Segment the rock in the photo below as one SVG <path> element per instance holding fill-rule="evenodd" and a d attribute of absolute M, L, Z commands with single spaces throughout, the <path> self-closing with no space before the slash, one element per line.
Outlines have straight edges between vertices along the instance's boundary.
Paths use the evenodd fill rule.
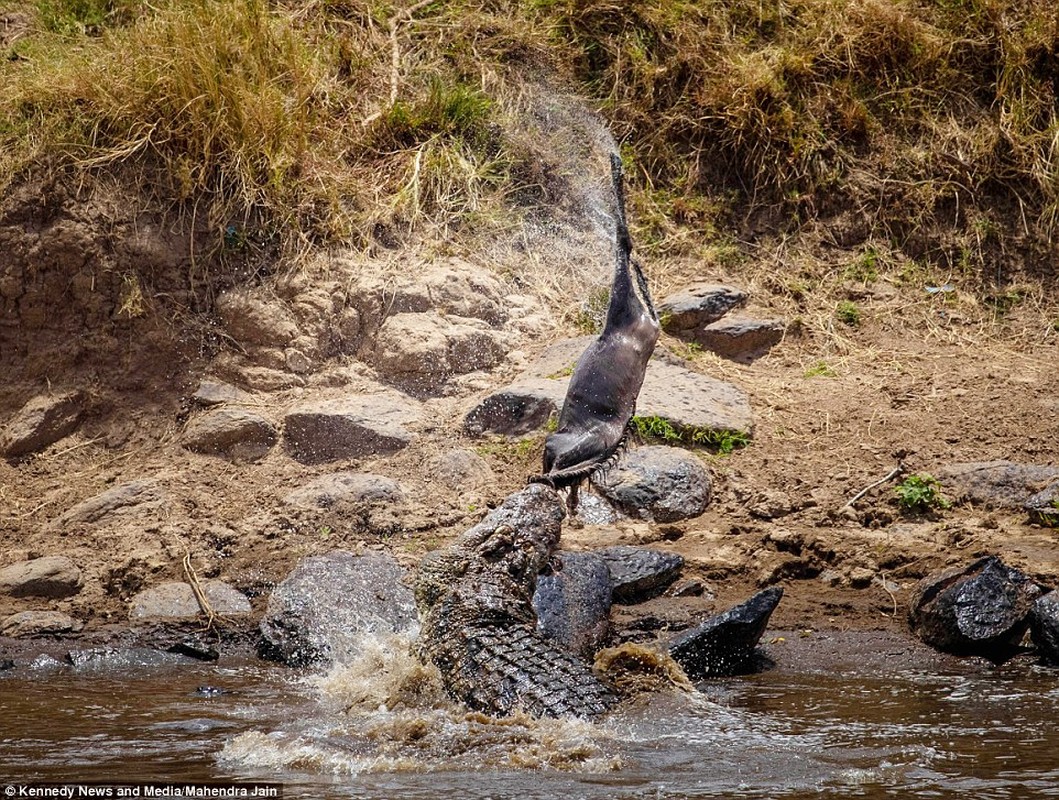
<path fill-rule="evenodd" d="M 85 524 L 95 523 L 107 516 L 128 509 L 139 509 L 143 507 L 156 507 L 164 503 L 164 493 L 153 480 L 138 480 L 118 485 L 71 508 L 59 517 L 58 524 L 62 525 Z"/>
<path fill-rule="evenodd" d="M 74 432 L 80 423 L 84 404 L 84 395 L 79 390 L 52 395 L 42 395 L 32 398 L 15 414 L 0 434 L 0 451 L 6 458 L 16 459 L 41 450 Z"/>
<path fill-rule="evenodd" d="M 643 386 L 637 401 L 637 415 L 644 417 L 656 416 L 666 420 L 679 430 L 711 432 L 738 432 L 748 434 L 753 430 L 753 416 L 747 395 L 736 386 L 684 368 L 655 359 L 648 366 Z"/>
<path fill-rule="evenodd" d="M 709 474 L 698 459 L 681 449 L 663 446 L 647 446 L 637 448 L 623 458 L 603 479 L 594 479 L 593 484 L 627 516 L 662 523 L 669 523 L 699 516 L 705 511 L 710 500 L 712 484 Z"/>
<path fill-rule="evenodd" d="M 1053 591 L 1037 599 L 1034 605 L 1031 621 L 1031 638 L 1042 659 L 1052 664 L 1059 665 L 1059 591 Z"/>
<path fill-rule="evenodd" d="M 909 623 L 914 634 L 931 646 L 947 652 L 978 655 L 995 660 L 1002 660 L 1010 655 L 1020 642 L 1030 623 L 1030 613 L 1041 591 L 1026 575 L 1005 565 L 995 555 L 978 559 L 970 564 L 938 571 L 921 580 L 914 591 L 909 614 Z"/>
<path fill-rule="evenodd" d="M 678 554 L 641 547 L 620 545 L 593 551 L 606 562 L 611 575 L 612 594 L 614 602 L 626 604 L 639 602 L 661 594 L 679 575 L 684 563 L 683 557 Z"/>
<path fill-rule="evenodd" d="M 412 590 L 404 584 L 405 572 L 389 555 L 373 554 L 358 556 L 346 551 L 334 551 L 325 555 L 305 557 L 273 591 L 260 627 L 263 638 L 261 646 L 261 656 L 295 666 L 330 662 L 349 663 L 361 650 L 364 634 L 394 633 L 407 634 L 418 630 L 418 620 Z"/>
<path fill-rule="evenodd" d="M 454 259 L 445 264 L 425 266 L 421 264 L 409 265 L 406 275 L 415 277 L 396 276 L 363 284 L 358 289 L 354 303 L 362 309 L 377 308 L 384 314 L 440 312 L 444 314 L 481 320 L 491 325 L 499 325 L 507 319 L 503 287 L 492 273 L 467 262 Z"/>
<path fill-rule="evenodd" d="M 172 581 L 159 584 L 138 593 L 130 602 L 130 619 L 159 618 L 194 618 L 203 614 L 191 585 L 184 582 Z M 219 580 L 207 580 L 202 583 L 202 591 L 215 614 L 222 615 L 248 614 L 252 610 L 248 598 L 243 594 L 229 585 Z"/>
<path fill-rule="evenodd" d="M 0 570 L 0 593 L 18 597 L 36 596 L 40 597 L 59 598 L 71 596 L 78 593 L 83 585 L 81 571 L 69 558 L 62 556 L 50 556 L 26 561 L 17 562 Z"/>
<path fill-rule="evenodd" d="M 438 481 L 448 488 L 454 490 L 480 489 L 489 486 L 495 479 L 493 471 L 487 462 L 474 451 L 465 449 L 455 449 L 434 456 L 427 461 L 428 472 Z"/>
<path fill-rule="evenodd" d="M 1041 524 L 1054 527 L 1059 525 L 1059 480 L 1032 496 L 1025 502 L 1024 509 L 1030 514 L 1033 519 Z"/>
<path fill-rule="evenodd" d="M 717 354 L 733 360 L 748 361 L 762 355 L 782 340 L 786 327 L 784 321 L 776 319 L 762 320 L 745 317 L 730 317 L 686 334 L 697 343 Z"/>
<path fill-rule="evenodd" d="M 245 403 L 251 399 L 251 395 L 236 387 L 223 382 L 206 380 L 202 382 L 191 399 L 196 404 L 205 407 L 210 407 L 225 404 L 232 404 Z"/>
<path fill-rule="evenodd" d="M 486 433 L 492 433 L 515 436 L 523 435 L 541 429 L 552 415 L 557 415 L 564 401 L 567 381 L 539 378 L 521 380 L 487 397 L 476 405 L 465 417 L 464 428 L 470 436 L 480 436 Z"/>
<path fill-rule="evenodd" d="M 610 571 L 604 559 L 594 553 L 561 552 L 561 566 L 548 575 L 539 575 L 532 603 L 538 619 L 538 629 L 544 637 L 590 662 L 605 643 L 609 630 L 609 617 L 612 595 Z"/>
<path fill-rule="evenodd" d="M 186 427 L 182 437 L 182 446 L 195 452 L 220 456 L 239 462 L 257 461 L 267 455 L 279 438 L 277 428 L 262 416 L 248 410 L 236 407 L 224 407 L 210 410 L 192 419 Z"/>
<path fill-rule="evenodd" d="M 201 661 L 211 662 L 219 660 L 219 651 L 214 647 L 201 638 L 191 637 L 187 637 L 173 644 L 168 648 L 168 652 L 189 657 Z"/>
<path fill-rule="evenodd" d="M 242 345 L 284 347 L 299 334 L 293 317 L 285 304 L 277 298 L 264 296 L 262 290 L 252 290 L 234 289 L 223 294 L 216 300 L 216 310 L 227 328 L 227 332 Z"/>
<path fill-rule="evenodd" d="M 666 332 L 679 336 L 684 332 L 694 330 L 715 322 L 733 309 L 746 304 L 747 296 L 745 292 L 730 286 L 702 282 L 693 284 L 663 299 L 656 307 Z"/>
<path fill-rule="evenodd" d="M 484 323 L 470 318 L 444 317 L 435 312 L 396 314 L 387 318 L 378 332 L 373 364 L 388 381 L 414 394 L 435 392 L 450 376 L 492 367 L 502 359 L 506 352 L 500 333 L 491 329 Z"/>
<path fill-rule="evenodd" d="M 84 624 L 64 613 L 54 611 L 23 611 L 7 617 L 0 624 L 0 635 L 14 637 L 30 637 L 59 635 L 69 633 L 76 633 L 82 630 Z"/>
<path fill-rule="evenodd" d="M 656 416 L 667 421 L 679 431 L 710 433 L 735 432 L 749 434 L 753 428 L 752 413 L 747 395 L 733 385 L 654 358 L 649 364 L 637 403 L 637 414 L 642 417 Z M 487 433 L 522 435 L 542 428 L 552 414 L 557 414 L 565 398 L 569 375 L 558 377 L 525 377 L 479 402 L 465 417 L 464 428 L 469 435 L 478 436 Z"/>
<path fill-rule="evenodd" d="M 288 494 L 284 499 L 284 503 L 310 508 L 325 508 L 340 507 L 358 504 L 392 504 L 402 502 L 405 496 L 399 484 L 388 478 L 373 474 L 348 471 L 325 475 Z"/>
<path fill-rule="evenodd" d="M 415 436 L 404 427 L 419 420 L 420 404 L 406 397 L 393 392 L 364 395 L 355 395 L 340 399 L 311 403 L 292 410 L 286 416 L 284 424 L 284 446 L 289 454 L 298 461 L 309 464 L 374 455 L 391 454 L 409 445 Z"/>
<path fill-rule="evenodd" d="M 779 587 L 771 587 L 758 593 L 743 603 L 707 620 L 699 626 L 687 631 L 670 641 L 667 648 L 670 655 L 677 661 L 691 680 L 699 680 L 714 676 L 739 674 L 752 668 L 754 651 L 766 628 L 771 615 L 782 598 L 783 590 Z"/>
<path fill-rule="evenodd" d="M 937 476 L 947 493 L 959 500 L 968 500 L 988 507 L 1021 509 L 1038 493 L 1045 489 L 1049 483 L 1059 480 L 1059 467 L 1017 464 L 1009 461 L 999 461 L 961 463 L 947 466 L 938 471 Z"/>

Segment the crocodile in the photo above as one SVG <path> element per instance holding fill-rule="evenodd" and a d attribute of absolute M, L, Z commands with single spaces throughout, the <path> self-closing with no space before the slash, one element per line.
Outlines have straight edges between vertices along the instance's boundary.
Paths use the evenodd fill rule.
<path fill-rule="evenodd" d="M 612 466 L 621 455 L 648 363 L 660 333 L 660 324 L 641 265 L 632 257 L 632 245 L 626 221 L 621 158 L 612 154 L 611 168 L 616 210 L 616 262 L 607 315 L 602 333 L 584 352 L 574 368 L 555 431 L 546 438 L 542 474 L 530 476 L 529 481 L 557 488 L 569 488 L 568 505 L 572 512 L 576 506 L 578 487 L 583 480 Z"/>
<path fill-rule="evenodd" d="M 500 506 L 450 544 L 425 556 L 416 575 L 415 596 L 421 627 L 421 656 L 438 668 L 447 694 L 472 709 L 501 717 L 520 710 L 537 717 L 597 717 L 619 702 L 617 695 L 594 674 L 590 666 L 540 634 L 532 602 L 538 576 L 551 568 L 565 514 L 562 501 L 553 489 L 537 482 L 509 496 Z"/>

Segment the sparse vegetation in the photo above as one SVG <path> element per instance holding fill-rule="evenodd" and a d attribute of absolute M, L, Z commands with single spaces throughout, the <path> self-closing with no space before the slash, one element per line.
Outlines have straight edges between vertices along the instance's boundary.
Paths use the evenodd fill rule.
<path fill-rule="evenodd" d="M 747 446 L 750 442 L 750 437 L 745 431 L 723 430 L 689 427 L 677 427 L 670 420 L 657 416 L 637 416 L 633 417 L 630 423 L 634 434 L 642 440 L 659 440 L 663 442 L 710 448 L 721 454 L 729 454 L 737 448 Z"/>
<path fill-rule="evenodd" d="M 912 474 L 894 488 L 899 506 L 908 513 L 921 514 L 933 510 L 943 510 L 949 508 L 951 504 L 942 494 L 940 483 L 930 473 Z"/>
<path fill-rule="evenodd" d="M 843 300 L 837 304 L 835 312 L 835 317 L 842 323 L 851 327 L 856 327 L 860 325 L 861 321 L 861 313 L 859 308 L 854 302 L 847 300 Z"/>
<path fill-rule="evenodd" d="M 818 361 L 805 370 L 804 376 L 808 378 L 817 377 L 836 377 L 837 373 L 833 366 L 824 361 Z"/>

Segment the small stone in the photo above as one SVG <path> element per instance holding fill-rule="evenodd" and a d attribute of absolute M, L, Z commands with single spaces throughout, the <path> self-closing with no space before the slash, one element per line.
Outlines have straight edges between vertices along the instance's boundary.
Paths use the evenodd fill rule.
<path fill-rule="evenodd" d="M 84 404 L 84 395 L 79 390 L 52 395 L 43 395 L 32 398 L 8 423 L 0 434 L 0 453 L 10 459 L 16 459 L 41 450 L 74 432 L 80 423 Z"/>
<path fill-rule="evenodd" d="M 551 416 L 558 414 L 564 400 L 567 385 L 565 381 L 542 378 L 538 379 L 524 379 L 488 396 L 476 405 L 465 417 L 464 428 L 470 436 L 481 436 L 487 433 L 520 436 L 541 429 Z"/>
<path fill-rule="evenodd" d="M 27 597 L 32 596 L 54 598 L 68 597 L 78 593 L 83 585 L 81 571 L 69 558 L 62 556 L 50 556 L 31 560 L 18 562 L 0 570 L 0 593 L 18 597 Z"/>
<path fill-rule="evenodd" d="M 130 602 L 130 619 L 159 618 L 194 618 L 204 614 L 189 583 L 172 581 L 159 584 L 135 595 Z M 202 583 L 202 591 L 215 614 L 224 615 L 249 614 L 251 610 L 250 602 L 245 595 L 224 582 L 217 580 L 208 580 Z"/>
<path fill-rule="evenodd" d="M 245 345 L 283 347 L 299 334 L 293 317 L 285 304 L 277 298 L 266 296 L 262 291 L 235 289 L 221 295 L 216 302 L 216 310 L 224 323 L 229 334 L 238 342 Z"/>
<path fill-rule="evenodd" d="M 167 649 L 170 652 L 182 655 L 202 661 L 210 662 L 219 660 L 219 651 L 211 645 L 201 640 L 193 638 L 187 638 L 175 643 Z"/>
<path fill-rule="evenodd" d="M 315 366 L 312 360 L 302 350 L 295 348 L 287 348 L 285 351 L 285 360 L 287 369 L 297 374 L 303 375 L 312 372 Z"/>
<path fill-rule="evenodd" d="M 94 523 L 112 514 L 128 509 L 137 509 L 145 507 L 157 507 L 163 503 L 165 495 L 153 480 L 138 480 L 118 485 L 73 507 L 60 516 L 57 524 L 64 525 Z"/>
<path fill-rule="evenodd" d="M 190 420 L 182 436 L 182 445 L 193 452 L 221 456 L 237 462 L 250 462 L 259 460 L 268 454 L 279 438 L 278 431 L 273 424 L 258 414 L 238 407 L 227 406 L 210 410 Z"/>
<path fill-rule="evenodd" d="M 648 446 L 635 449 L 602 479 L 594 479 L 593 484 L 627 516 L 662 523 L 669 523 L 700 516 L 706 509 L 710 500 L 712 484 L 708 473 L 697 458 L 682 449 L 663 446 Z"/>
<path fill-rule="evenodd" d="M 313 464 L 372 455 L 387 455 L 407 447 L 415 437 L 405 426 L 418 420 L 420 415 L 419 404 L 407 397 L 392 392 L 367 395 L 355 395 L 341 399 L 307 404 L 287 413 L 284 424 L 284 446 L 291 456 L 302 463 Z"/>
<path fill-rule="evenodd" d="M 232 404 L 245 403 L 251 399 L 251 395 L 235 386 L 219 381 L 203 381 L 190 399 L 199 406 L 210 407 L 225 404 Z"/>
<path fill-rule="evenodd" d="M 473 451 L 466 449 L 455 449 L 436 455 L 427 461 L 427 472 L 449 489 L 458 490 L 480 489 L 488 486 L 496 479 L 493 471 L 485 459 Z"/>
<path fill-rule="evenodd" d="M 690 334 L 691 338 L 704 347 L 721 356 L 735 360 L 748 361 L 762 355 L 782 340 L 786 329 L 785 323 L 779 319 L 761 320 L 744 317 L 731 317 L 706 326 Z"/>
<path fill-rule="evenodd" d="M 875 576 L 875 571 L 862 567 L 855 567 L 849 571 L 848 578 L 851 588 L 860 589 L 866 588 L 871 585 Z"/>
<path fill-rule="evenodd" d="M 719 320 L 731 310 L 745 304 L 748 298 L 744 291 L 730 286 L 701 282 L 689 286 L 684 289 L 665 298 L 659 303 L 657 309 L 666 331 L 675 335 L 703 327 Z"/>
<path fill-rule="evenodd" d="M 23 611 L 7 617 L 0 624 L 0 635 L 18 638 L 59 635 L 69 633 L 76 633 L 83 629 L 83 623 L 63 613 L 55 611 Z"/>
<path fill-rule="evenodd" d="M 284 503 L 310 508 L 330 508 L 350 504 L 392 504 L 402 502 L 406 496 L 397 482 L 385 477 L 368 473 L 346 472 L 339 472 L 323 476 L 288 494 L 284 499 Z"/>
<path fill-rule="evenodd" d="M 593 551 L 605 560 L 610 571 L 614 602 L 626 604 L 640 602 L 659 595 L 678 577 L 685 560 L 679 554 L 633 546 L 620 545 Z"/>
<path fill-rule="evenodd" d="M 670 590 L 669 595 L 676 598 L 687 597 L 702 597 L 706 592 L 706 586 L 701 580 L 693 578 L 678 583 Z"/>

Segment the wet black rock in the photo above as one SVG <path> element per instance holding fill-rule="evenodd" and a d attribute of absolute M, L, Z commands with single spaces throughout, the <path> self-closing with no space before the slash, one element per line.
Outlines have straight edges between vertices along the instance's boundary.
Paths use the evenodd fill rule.
<path fill-rule="evenodd" d="M 998 557 L 991 556 L 978 559 L 970 564 L 936 572 L 919 582 L 912 598 L 909 623 L 913 633 L 926 643 L 940 650 L 957 654 L 978 655 L 1000 662 L 1013 654 L 1030 624 L 1030 614 L 1041 590 L 1025 574 L 1004 564 Z"/>
<path fill-rule="evenodd" d="M 684 563 L 683 557 L 678 554 L 647 548 L 620 545 L 601 549 L 594 552 L 604 559 L 610 572 L 613 602 L 626 604 L 640 602 L 661 594 L 679 575 Z"/>
<path fill-rule="evenodd" d="M 189 637 L 173 644 L 168 648 L 168 652 L 189 657 L 198 660 L 208 662 L 219 660 L 219 651 L 209 643 L 197 638 Z"/>
<path fill-rule="evenodd" d="M 1036 600 L 1031 619 L 1031 632 L 1032 640 L 1042 659 L 1052 664 L 1059 665 L 1059 591 L 1053 591 Z"/>
<path fill-rule="evenodd" d="M 408 633 L 417 630 L 418 622 L 412 590 L 404 584 L 405 572 L 389 555 L 377 554 L 357 555 L 344 551 L 334 551 L 328 554 L 304 558 L 273 591 L 260 627 L 262 638 L 260 650 L 263 657 L 297 666 L 333 662 L 346 663 L 360 652 L 364 635 Z"/>
<path fill-rule="evenodd" d="M 698 626 L 674 638 L 668 645 L 669 654 L 680 664 L 690 679 L 699 680 L 709 677 L 746 673 L 753 670 L 755 649 L 766 628 L 771 615 L 782 598 L 782 587 L 771 587 L 758 593 L 743 603 L 708 619 Z"/>
<path fill-rule="evenodd" d="M 594 553 L 565 552 L 560 555 L 561 565 L 550 574 L 539 576 L 532 603 L 538 619 L 538 629 L 544 637 L 558 644 L 567 650 L 589 661 L 604 644 L 609 632 L 609 615 L 612 598 L 610 571 L 605 560 Z"/>

